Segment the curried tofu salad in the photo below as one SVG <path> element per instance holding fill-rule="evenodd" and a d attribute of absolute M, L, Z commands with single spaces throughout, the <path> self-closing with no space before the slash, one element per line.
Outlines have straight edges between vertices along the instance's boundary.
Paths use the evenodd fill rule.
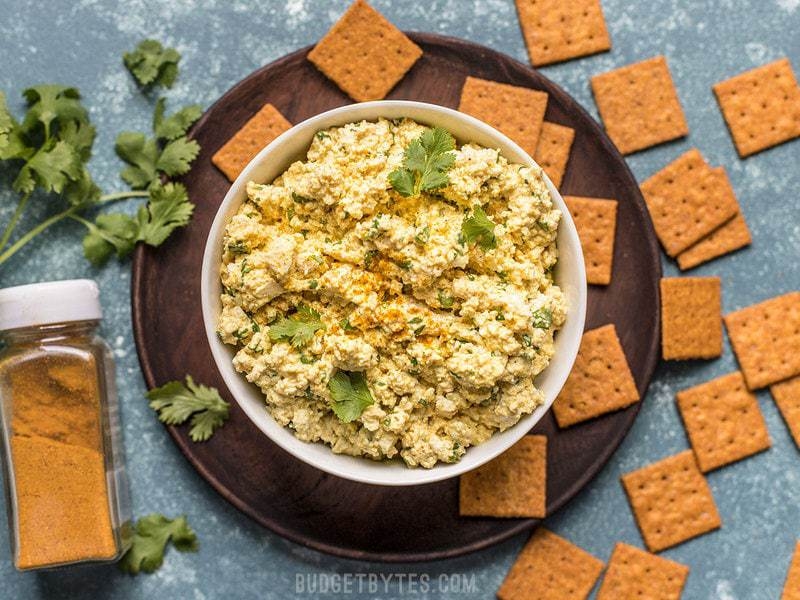
<path fill-rule="evenodd" d="M 380 460 L 400 457 L 409 467 L 432 467 L 439 462 L 457 462 L 469 448 L 510 427 L 545 401 L 534 380 L 548 365 L 554 353 L 554 335 L 566 318 L 566 302 L 551 273 L 558 259 L 556 236 L 561 214 L 554 206 L 540 169 L 509 163 L 498 150 L 467 143 L 459 146 L 449 133 L 411 120 L 381 120 L 352 123 L 317 132 L 304 160 L 295 162 L 270 184 L 248 183 L 246 200 L 226 224 L 221 270 L 223 290 L 217 335 L 235 348 L 234 367 L 264 392 L 268 412 L 303 441 L 328 443 L 334 452 Z"/>

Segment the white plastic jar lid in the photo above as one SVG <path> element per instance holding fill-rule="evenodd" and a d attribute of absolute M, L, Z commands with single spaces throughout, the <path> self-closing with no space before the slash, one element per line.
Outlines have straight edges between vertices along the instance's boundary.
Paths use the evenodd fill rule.
<path fill-rule="evenodd" d="M 102 318 L 102 310 L 99 299 L 99 288 L 93 280 L 80 279 L 30 284 L 0 289 L 0 331 L 40 325 L 89 320 L 98 320 Z"/>

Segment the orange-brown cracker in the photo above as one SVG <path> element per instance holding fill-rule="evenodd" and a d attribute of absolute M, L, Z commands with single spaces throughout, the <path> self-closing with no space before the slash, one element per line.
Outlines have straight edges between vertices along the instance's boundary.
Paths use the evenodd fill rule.
<path fill-rule="evenodd" d="M 422 50 L 382 15 L 363 0 L 356 0 L 313 49 L 308 55 L 308 59 L 343 91 L 356 101 L 366 101 L 383 99 L 423 54 Z"/>
<path fill-rule="evenodd" d="M 757 389 L 800 374 L 800 292 L 792 292 L 725 315 L 724 320 L 732 346 L 749 388 Z"/>
<path fill-rule="evenodd" d="M 687 135 L 688 127 L 666 60 L 663 56 L 658 56 L 592 77 L 591 86 L 601 118 L 608 134 L 622 154 L 628 154 Z"/>
<path fill-rule="evenodd" d="M 721 281 L 719 277 L 679 277 L 661 279 L 662 357 L 666 360 L 706 359 L 719 357 L 722 353 Z"/>
<path fill-rule="evenodd" d="M 563 428 L 629 406 L 639 400 L 639 394 L 631 373 L 622 347 L 617 336 L 614 325 L 610 324 L 584 333 L 574 366 L 561 392 L 553 405 L 553 410 L 559 426 Z"/>
<path fill-rule="evenodd" d="M 611 281 L 612 274 L 617 211 L 617 201 L 609 199 L 590 198 L 574 196 L 565 196 L 564 200 L 575 223 L 583 251 L 588 284 L 601 285 L 608 285 Z"/>
<path fill-rule="evenodd" d="M 540 527 L 534 533 L 515 561 L 498 591 L 496 596 L 500 600 L 520 600 L 525 599 L 548 600 L 583 600 L 588 597 L 605 564 L 590 554 L 561 537 Z"/>
<path fill-rule="evenodd" d="M 505 134 L 518 144 L 531 156 L 535 155 L 543 123 L 548 97 L 547 93 L 527 88 L 467 76 L 462 92 L 458 110 L 471 115 L 489 124 Z"/>
<path fill-rule="evenodd" d="M 772 444 L 756 397 L 748 391 L 741 373 L 735 372 L 677 393 L 677 402 L 682 418 L 701 471 L 707 472 L 768 449 Z"/>
<path fill-rule="evenodd" d="M 523 517 L 534 518 L 544 518 L 546 513 L 546 459 L 547 437 L 538 435 L 527 435 L 505 452 L 488 463 L 461 476 L 459 484 L 460 514 L 466 516 Z"/>
<path fill-rule="evenodd" d="M 745 157 L 800 136 L 800 91 L 789 60 L 784 58 L 745 72 L 712 86 L 740 157 Z"/>

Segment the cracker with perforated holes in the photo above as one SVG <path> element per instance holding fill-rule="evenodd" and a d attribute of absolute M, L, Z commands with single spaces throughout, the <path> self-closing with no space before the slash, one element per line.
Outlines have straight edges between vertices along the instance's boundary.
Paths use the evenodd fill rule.
<path fill-rule="evenodd" d="M 612 47 L 608 33 L 601 5 L 599 0 L 572 0 L 568 3 L 561 0 L 515 0 L 520 23 L 531 62 L 535 67 L 607 51 Z"/>
<path fill-rule="evenodd" d="M 575 135 L 575 130 L 569 127 L 545 121 L 542 126 L 536 151 L 533 157 L 537 163 L 545 172 L 554 184 L 556 188 L 560 187 L 566 169 Z"/>
<path fill-rule="evenodd" d="M 459 484 L 459 506 L 461 516 L 482 516 L 544 518 L 546 514 L 546 459 L 547 437 L 539 435 L 526 435 L 507 451 L 488 463 L 461 476 Z"/>
<path fill-rule="evenodd" d="M 652 552 L 660 551 L 719 528 L 721 522 L 712 493 L 705 478 L 698 467 L 692 450 L 688 450 L 622 476 L 622 482 L 647 548 Z"/>
<path fill-rule="evenodd" d="M 721 282 L 719 277 L 675 277 L 660 280 L 662 335 L 662 357 L 666 360 L 708 359 L 722 356 Z"/>
<path fill-rule="evenodd" d="M 506 135 L 519 145 L 531 156 L 535 155 L 544 119 L 548 98 L 548 93 L 523 87 L 486 80 L 468 76 L 462 89 L 458 110 L 482 120 Z"/>
<path fill-rule="evenodd" d="M 597 600 L 679 600 L 689 573 L 689 567 L 679 563 L 660 557 L 630 545 L 618 542 L 609 561 L 608 568 L 597 596 Z"/>
<path fill-rule="evenodd" d="M 800 376 L 793 378 L 771 386 L 770 391 L 773 398 L 780 411 L 783 418 L 789 429 L 796 444 L 800 449 Z"/>
<path fill-rule="evenodd" d="M 800 91 L 789 60 L 784 58 L 740 74 L 727 80 L 714 85 L 713 89 L 740 156 L 745 157 L 800 136 Z"/>
<path fill-rule="evenodd" d="M 800 292 L 792 292 L 725 315 L 724 320 L 733 349 L 749 388 L 758 389 L 800 374 Z"/>
<path fill-rule="evenodd" d="M 617 214 L 617 200 L 571 196 L 565 196 L 564 200 L 575 223 L 583 251 L 586 270 L 587 283 L 597 285 L 607 285 L 611 282 Z"/>
<path fill-rule="evenodd" d="M 614 325 L 610 324 L 584 333 L 576 360 L 568 378 L 553 406 L 553 410 L 559 426 L 563 428 L 624 408 L 639 401 L 639 395 Z"/>
<path fill-rule="evenodd" d="M 701 471 L 707 472 L 768 449 L 772 444 L 756 397 L 748 391 L 741 373 L 737 371 L 677 393 L 677 403 L 691 444 Z"/>
<path fill-rule="evenodd" d="M 800 542 L 798 542 L 795 548 L 794 555 L 788 570 L 781 598 L 781 600 L 800 600 Z"/>
<path fill-rule="evenodd" d="M 716 229 L 711 233 L 677 255 L 678 266 L 682 270 L 687 270 L 714 259 L 745 247 L 752 243 L 752 238 L 745 217 L 740 213 Z"/>
<path fill-rule="evenodd" d="M 363 0 L 356 0 L 310 52 L 307 57 L 318 69 L 355 101 L 382 100 L 413 66 L 423 53 L 421 49 L 382 15 Z"/>
<path fill-rule="evenodd" d="M 291 128 L 291 123 L 270 103 L 266 104 L 235 133 L 212 157 L 212 163 L 223 172 L 230 181 L 234 181 L 244 168 L 256 155 L 263 148 L 281 134 Z"/>
<path fill-rule="evenodd" d="M 538 528 L 523 548 L 497 592 L 497 599 L 502 600 L 518 600 L 524 598 L 535 598 L 539 600 L 584 600 L 589 594 L 604 567 L 603 562 L 565 539 L 543 528 Z"/>
<path fill-rule="evenodd" d="M 664 56 L 657 56 L 650 59 L 629 65 L 592 77 L 591 86 L 601 118 L 608 134 L 622 154 L 629 154 L 662 143 L 683 137 L 688 134 L 688 126 Z"/>
<path fill-rule="evenodd" d="M 697 149 L 691 149 L 646 180 L 641 187 L 657 235 L 668 255 L 674 257 L 735 216 L 739 211 L 739 206 L 730 183 L 724 173 L 711 169 Z"/>

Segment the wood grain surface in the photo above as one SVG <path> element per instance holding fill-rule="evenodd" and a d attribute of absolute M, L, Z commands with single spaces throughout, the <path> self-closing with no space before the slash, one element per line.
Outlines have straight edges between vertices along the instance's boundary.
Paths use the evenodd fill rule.
<path fill-rule="evenodd" d="M 406 488 L 391 488 L 355 483 L 323 473 L 295 459 L 265 437 L 237 406 L 217 371 L 205 337 L 200 305 L 200 270 L 207 233 L 230 183 L 211 163 L 210 158 L 223 143 L 266 102 L 272 102 L 293 124 L 351 101 L 306 60 L 307 47 L 262 68 L 232 88 L 207 111 L 191 132 L 203 148 L 190 175 L 184 181 L 197 208 L 192 222 L 157 249 L 139 245 L 133 263 L 132 300 L 134 331 L 140 362 L 148 388 L 191 374 L 196 380 L 217 387 L 232 406 L 230 420 L 208 443 L 191 443 L 185 427 L 167 428 L 187 459 L 221 495 L 260 524 L 293 541 L 335 555 L 366 560 L 413 561 L 451 557 L 484 548 L 537 525 L 537 520 L 458 517 L 458 481 L 453 480 Z M 587 329 L 614 322 L 641 395 L 645 394 L 659 354 L 658 281 L 661 274 L 659 250 L 639 189 L 623 159 L 593 119 L 561 89 L 528 66 L 496 51 L 462 40 L 430 34 L 410 34 L 425 54 L 390 94 L 389 99 L 409 99 L 456 107 L 467 74 L 547 91 L 550 95 L 546 119 L 576 129 L 572 155 L 561 188 L 564 194 L 618 199 L 619 205 L 612 285 L 589 288 Z M 625 436 L 639 411 L 639 403 L 625 410 L 561 431 L 548 413 L 532 431 L 548 436 L 548 515 L 561 508 L 598 473 Z"/>

